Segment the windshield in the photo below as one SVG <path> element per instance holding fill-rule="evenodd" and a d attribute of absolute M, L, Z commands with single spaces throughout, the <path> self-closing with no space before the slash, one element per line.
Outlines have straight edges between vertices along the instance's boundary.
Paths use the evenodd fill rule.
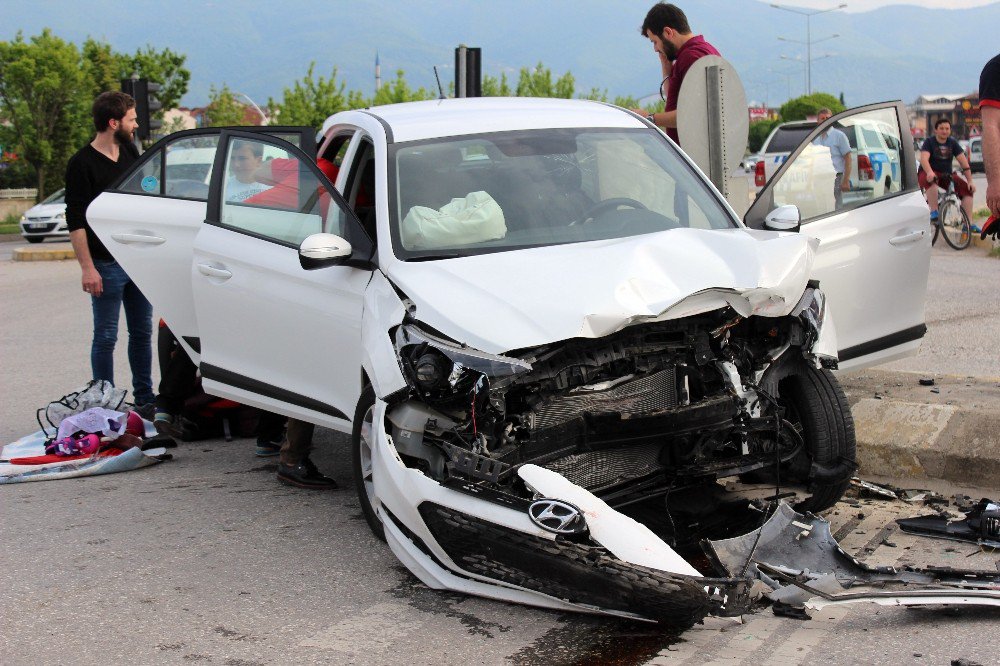
<path fill-rule="evenodd" d="M 447 258 L 531 247 L 626 237 L 685 227 L 707 229 L 730 228 L 737 225 L 717 198 L 660 134 L 651 130 L 553 129 L 486 134 L 401 144 L 390 152 L 391 225 L 395 252 L 403 259 Z"/>
<path fill-rule="evenodd" d="M 64 203 L 64 189 L 60 189 L 41 202 L 40 201 L 40 205 L 51 204 Z"/>

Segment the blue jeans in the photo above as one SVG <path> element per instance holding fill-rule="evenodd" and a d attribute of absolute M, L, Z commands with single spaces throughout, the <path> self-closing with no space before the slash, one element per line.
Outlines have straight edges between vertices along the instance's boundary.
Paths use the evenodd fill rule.
<path fill-rule="evenodd" d="M 95 260 L 95 267 L 102 277 L 103 289 L 101 297 L 92 297 L 94 325 L 91 359 L 93 378 L 114 381 L 113 354 L 118 335 L 118 326 L 121 308 L 124 304 L 128 335 L 128 358 L 132 374 L 134 402 L 138 405 L 154 402 L 155 398 L 152 388 L 151 366 L 152 362 L 152 306 L 118 263 L 112 260 Z"/>

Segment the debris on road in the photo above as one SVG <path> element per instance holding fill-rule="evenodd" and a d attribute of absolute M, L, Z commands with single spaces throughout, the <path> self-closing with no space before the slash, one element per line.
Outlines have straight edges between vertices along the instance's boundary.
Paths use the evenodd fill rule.
<path fill-rule="evenodd" d="M 929 537 L 976 543 L 983 547 L 1000 548 L 1000 504 L 984 497 L 971 508 L 964 510 L 965 516 L 962 520 L 949 520 L 946 516 L 930 515 L 911 518 L 902 518 L 895 520 L 903 531 Z"/>
<path fill-rule="evenodd" d="M 761 528 L 738 537 L 701 543 L 707 556 L 722 572 L 736 576 L 742 571 L 758 578 L 774 590 L 766 596 L 773 602 L 781 604 L 775 611 L 780 614 L 797 616 L 798 610 L 817 610 L 830 605 L 864 602 L 871 602 L 883 605 L 1000 605 L 1000 574 L 990 571 L 961 570 L 943 566 L 917 567 L 870 566 L 849 555 L 831 533 L 829 521 L 810 514 L 801 514 L 782 502 Z"/>

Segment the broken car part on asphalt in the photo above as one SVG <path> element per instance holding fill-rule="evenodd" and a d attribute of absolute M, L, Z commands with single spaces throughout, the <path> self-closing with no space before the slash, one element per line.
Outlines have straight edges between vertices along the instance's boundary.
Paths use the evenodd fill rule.
<path fill-rule="evenodd" d="M 1000 573 L 993 571 L 973 571 L 939 567 L 914 568 L 910 567 L 868 566 L 846 553 L 830 532 L 830 522 L 813 515 L 799 513 L 782 502 L 761 528 L 736 538 L 702 542 L 706 553 L 724 573 L 735 575 L 746 570 L 773 589 L 767 596 L 781 609 L 785 607 L 815 610 L 834 604 L 870 602 L 886 605 L 985 605 L 1000 606 Z"/>

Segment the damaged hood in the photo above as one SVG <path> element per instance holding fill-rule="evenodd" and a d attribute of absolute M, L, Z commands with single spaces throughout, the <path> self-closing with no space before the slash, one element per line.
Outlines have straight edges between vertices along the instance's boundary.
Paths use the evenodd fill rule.
<path fill-rule="evenodd" d="M 579 337 L 603 337 L 634 323 L 681 318 L 731 305 L 741 315 L 783 316 L 792 310 L 805 289 L 818 241 L 802 235 L 740 229 L 716 230 L 679 229 L 627 238 L 526 249 L 427 262 L 392 262 L 384 269 L 390 279 L 415 303 L 415 317 L 460 342 L 493 354 Z"/>

